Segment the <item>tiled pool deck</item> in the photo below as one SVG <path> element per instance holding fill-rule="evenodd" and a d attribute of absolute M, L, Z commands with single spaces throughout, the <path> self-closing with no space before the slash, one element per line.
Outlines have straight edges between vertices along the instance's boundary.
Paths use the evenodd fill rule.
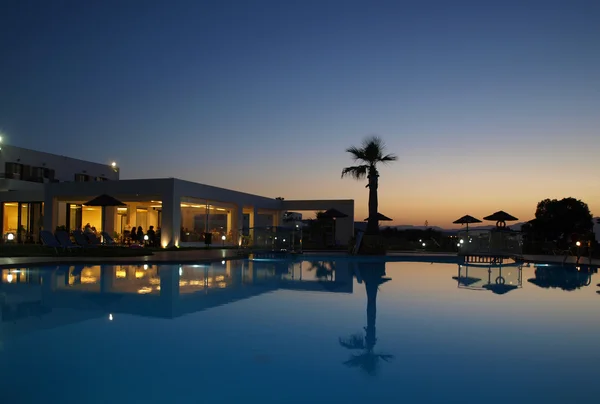
<path fill-rule="evenodd" d="M 156 252 L 152 255 L 136 257 L 68 257 L 64 256 L 58 257 L 0 257 L 0 267 L 8 267 L 18 265 L 49 265 L 71 263 L 108 264 L 163 263 L 175 262 L 180 263 L 193 263 L 203 261 L 218 261 L 239 258 L 238 251 L 230 249 L 213 249 L 209 250 L 193 250 Z M 453 257 L 457 255 L 450 253 L 396 252 L 388 252 L 388 257 L 408 257 L 412 256 L 421 258 L 420 262 L 425 257 Z M 533 262 L 562 263 L 565 256 L 532 255 L 525 255 L 524 260 Z M 310 260 L 310 256 L 346 255 L 338 251 L 308 252 L 304 255 Z M 589 264 L 600 267 L 600 259 L 591 259 L 582 257 L 579 264 Z M 576 257 L 568 256 L 565 262 L 571 264 L 576 264 Z"/>

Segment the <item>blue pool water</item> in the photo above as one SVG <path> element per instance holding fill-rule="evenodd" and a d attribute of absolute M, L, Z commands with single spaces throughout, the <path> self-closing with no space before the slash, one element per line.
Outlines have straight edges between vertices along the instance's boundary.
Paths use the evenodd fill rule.
<path fill-rule="evenodd" d="M 540 265 L 491 267 L 463 266 L 453 263 L 363 261 L 331 258 L 311 261 L 231 261 L 206 265 L 77 266 L 1 269 L 0 286 L 0 403 L 213 403 L 246 402 L 285 403 L 449 402 L 472 403 L 600 403 L 600 392 L 596 384 L 600 374 L 600 289 L 594 269 Z"/>

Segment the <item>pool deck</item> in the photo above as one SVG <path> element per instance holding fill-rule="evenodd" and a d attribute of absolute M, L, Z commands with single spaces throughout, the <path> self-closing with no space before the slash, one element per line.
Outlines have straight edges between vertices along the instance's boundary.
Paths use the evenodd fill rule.
<path fill-rule="evenodd" d="M 239 258 L 238 251 L 230 249 L 213 249 L 207 250 L 163 251 L 156 252 L 152 255 L 135 257 L 69 257 L 65 256 L 57 257 L 0 257 L 0 268 L 28 265 L 54 265 L 74 263 L 83 264 L 128 264 L 161 263 L 165 264 L 172 263 L 187 263 L 212 262 Z M 438 259 L 447 259 L 457 257 L 455 253 L 409 252 L 388 252 L 387 256 L 391 258 L 405 258 L 414 257 L 422 261 L 428 256 L 434 261 Z M 533 255 L 523 255 L 524 260 L 528 262 L 549 263 L 561 263 L 565 260 L 565 256 Z M 324 257 L 349 256 L 345 253 L 338 251 L 325 251 L 317 252 L 305 252 L 304 256 L 308 259 L 312 257 Z M 580 264 L 585 265 L 600 266 L 600 259 L 592 259 L 581 257 Z M 568 256 L 565 263 L 570 264 L 576 264 L 576 257 Z"/>

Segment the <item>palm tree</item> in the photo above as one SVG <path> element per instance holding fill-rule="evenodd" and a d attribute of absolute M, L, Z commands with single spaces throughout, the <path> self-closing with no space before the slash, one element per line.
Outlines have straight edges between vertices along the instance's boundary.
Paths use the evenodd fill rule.
<path fill-rule="evenodd" d="M 377 217 L 378 213 L 378 181 L 379 173 L 376 165 L 380 163 L 386 164 L 397 160 L 397 156 L 393 154 L 385 154 L 386 147 L 382 139 L 376 136 L 364 138 L 361 147 L 352 146 L 345 150 L 351 154 L 354 162 L 359 165 L 344 168 L 340 177 L 350 176 L 357 180 L 368 179 L 369 196 L 368 207 L 369 216 L 366 231 L 366 235 L 376 235 L 379 231 L 379 226 Z"/>

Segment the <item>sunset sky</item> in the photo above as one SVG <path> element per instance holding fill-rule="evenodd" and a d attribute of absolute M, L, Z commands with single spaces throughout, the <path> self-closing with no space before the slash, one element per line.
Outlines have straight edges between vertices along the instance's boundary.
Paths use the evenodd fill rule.
<path fill-rule="evenodd" d="M 305 0 L 271 1 L 159 1 L 107 0 L 99 2 L 8 0 L 0 3 L 0 127 L 5 143 L 101 162 L 118 161 L 123 178 L 174 177 L 274 197 L 290 199 L 356 199 L 356 219 L 366 218 L 367 191 L 362 183 L 340 178 L 341 168 L 353 164 L 344 150 L 372 133 L 381 136 L 400 161 L 381 169 L 379 210 L 401 224 L 450 226 L 453 220 L 467 213 L 480 218 L 502 208 L 522 220 L 532 219 L 538 200 L 574 196 L 585 201 L 596 216 L 600 215 L 600 2 L 594 0 L 412 1 Z"/>

